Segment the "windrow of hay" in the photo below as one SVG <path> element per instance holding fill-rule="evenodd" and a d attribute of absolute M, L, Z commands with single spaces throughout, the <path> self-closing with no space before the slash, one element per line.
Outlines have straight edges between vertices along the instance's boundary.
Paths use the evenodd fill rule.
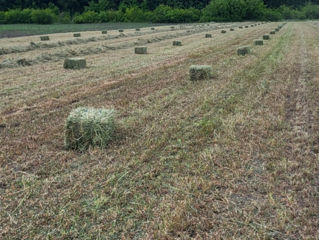
<path fill-rule="evenodd" d="M 191 65 L 189 69 L 190 80 L 193 81 L 208 79 L 212 78 L 213 76 L 213 70 L 211 66 L 207 65 Z"/>
<path fill-rule="evenodd" d="M 65 128 L 65 148 L 83 151 L 89 148 L 90 146 L 102 148 L 106 148 L 107 146 L 114 136 L 115 132 L 115 111 L 112 109 L 103 109 L 87 108 L 81 107 L 76 109 L 72 110 L 66 121 Z"/>

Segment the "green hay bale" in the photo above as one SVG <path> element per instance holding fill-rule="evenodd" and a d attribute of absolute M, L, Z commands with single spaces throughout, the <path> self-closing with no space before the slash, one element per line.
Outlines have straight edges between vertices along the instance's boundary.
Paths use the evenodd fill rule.
<path fill-rule="evenodd" d="M 147 54 L 147 47 L 136 47 L 135 50 L 135 54 Z"/>
<path fill-rule="evenodd" d="M 255 39 L 257 40 L 254 40 L 254 45 L 259 46 L 265 45 L 264 44 L 263 40 L 259 39 Z"/>
<path fill-rule="evenodd" d="M 154 31 L 155 29 L 156 28 L 152 27 L 151 30 Z"/>
<path fill-rule="evenodd" d="M 193 81 L 208 79 L 212 77 L 213 75 L 213 70 L 211 66 L 205 65 L 191 65 L 189 69 L 190 80 Z"/>
<path fill-rule="evenodd" d="M 170 29 L 173 30 L 176 28 L 173 26 L 171 26 Z"/>
<path fill-rule="evenodd" d="M 228 32 L 226 30 L 222 30 L 221 33 L 224 34 Z"/>
<path fill-rule="evenodd" d="M 140 28 L 136 28 L 136 31 L 140 31 Z"/>
<path fill-rule="evenodd" d="M 67 58 L 66 60 L 65 58 L 64 64 L 64 68 L 67 69 L 81 69 L 86 67 L 86 60 L 83 58 Z"/>
<path fill-rule="evenodd" d="M 107 34 L 109 32 L 107 31 L 102 31 L 101 33 L 103 34 Z"/>
<path fill-rule="evenodd" d="M 74 32 L 73 37 L 81 37 L 81 34 L 79 33 L 75 33 Z"/>
<path fill-rule="evenodd" d="M 237 49 L 237 54 L 243 56 L 244 56 L 250 53 L 251 49 L 250 51 L 250 46 L 244 46 Z"/>
<path fill-rule="evenodd" d="M 270 40 L 270 36 L 267 34 L 265 35 L 263 35 L 263 40 Z"/>
<path fill-rule="evenodd" d="M 249 28 L 249 26 L 245 26 L 245 28 Z"/>
<path fill-rule="evenodd" d="M 230 31 L 235 31 L 235 29 L 231 28 Z"/>
<path fill-rule="evenodd" d="M 121 33 L 125 31 L 122 29 L 117 30 Z"/>
<path fill-rule="evenodd" d="M 249 25 L 252 27 L 254 27 L 254 25 Z"/>
<path fill-rule="evenodd" d="M 50 39 L 50 37 L 48 36 L 40 36 L 40 40 L 43 41 L 49 41 Z"/>
<path fill-rule="evenodd" d="M 101 109 L 87 108 L 81 107 L 76 109 L 72 110 L 66 121 L 65 128 L 65 138 L 64 140 L 66 149 L 71 149 L 83 151 L 89 148 L 89 146 L 105 148 L 112 139 L 114 135 L 115 131 L 115 111 L 111 109 Z"/>
<path fill-rule="evenodd" d="M 182 42 L 180 41 L 173 41 L 173 46 L 182 46 Z"/>
<path fill-rule="evenodd" d="M 277 33 L 275 31 L 271 31 L 270 34 L 273 35 Z"/>
<path fill-rule="evenodd" d="M 243 26 L 239 26 L 239 29 L 243 29 Z"/>
<path fill-rule="evenodd" d="M 212 34 L 207 34 L 206 33 L 205 38 L 212 38 Z"/>

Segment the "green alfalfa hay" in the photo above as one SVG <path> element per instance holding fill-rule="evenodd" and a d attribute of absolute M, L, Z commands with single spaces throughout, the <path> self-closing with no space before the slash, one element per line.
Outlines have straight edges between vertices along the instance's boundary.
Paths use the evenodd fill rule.
<path fill-rule="evenodd" d="M 259 46 L 260 46 L 264 45 L 264 41 L 260 39 L 256 39 L 255 41 L 254 39 L 254 45 Z"/>
<path fill-rule="evenodd" d="M 125 31 L 122 29 L 117 30 L 121 33 Z"/>
<path fill-rule="evenodd" d="M 235 29 L 234 28 L 230 28 L 230 31 L 235 31 Z"/>
<path fill-rule="evenodd" d="M 73 37 L 81 37 L 81 34 L 79 33 L 75 33 L 74 32 Z"/>
<path fill-rule="evenodd" d="M 141 31 L 140 28 L 136 28 L 135 30 L 137 31 Z"/>
<path fill-rule="evenodd" d="M 212 34 L 205 34 L 205 38 L 212 38 Z"/>
<path fill-rule="evenodd" d="M 100 32 L 103 34 L 107 34 L 109 32 L 105 30 L 105 31 Z"/>
<path fill-rule="evenodd" d="M 173 46 L 182 46 L 182 42 L 180 41 L 173 41 Z"/>
<path fill-rule="evenodd" d="M 50 37 L 48 36 L 40 36 L 40 40 L 43 41 L 49 41 L 50 39 Z"/>
<path fill-rule="evenodd" d="M 251 51 L 251 50 L 250 46 L 241 46 L 243 47 L 239 47 L 237 50 L 237 54 L 241 56 L 244 56 L 250 53 Z"/>
<path fill-rule="evenodd" d="M 114 136 L 115 130 L 115 111 L 112 109 L 103 109 L 87 108 L 82 107 L 72 110 L 66 121 L 65 128 L 65 136 L 64 141 L 66 149 L 71 149 L 83 151 L 89 148 L 90 146 L 102 148 L 106 148 L 107 146 Z"/>
<path fill-rule="evenodd" d="M 222 30 L 221 33 L 224 34 L 228 32 L 226 30 Z"/>
<path fill-rule="evenodd" d="M 154 31 L 155 29 L 156 28 L 152 27 L 151 30 Z"/>
<path fill-rule="evenodd" d="M 191 65 L 189 69 L 190 80 L 193 81 L 208 79 L 212 78 L 214 76 L 212 67 L 208 65 Z"/>
<path fill-rule="evenodd" d="M 135 50 L 135 54 L 147 54 L 147 47 L 136 47 Z"/>
<path fill-rule="evenodd" d="M 263 35 L 263 40 L 270 40 L 270 36 L 267 34 L 265 35 Z"/>
<path fill-rule="evenodd" d="M 277 33 L 275 31 L 272 31 L 269 33 L 273 35 Z"/>

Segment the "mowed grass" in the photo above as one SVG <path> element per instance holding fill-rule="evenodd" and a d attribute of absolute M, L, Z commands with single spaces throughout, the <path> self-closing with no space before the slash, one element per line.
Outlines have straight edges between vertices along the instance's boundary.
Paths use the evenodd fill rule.
<path fill-rule="evenodd" d="M 125 29 L 132 29 L 150 27 L 160 26 L 164 24 L 142 23 L 101 23 L 99 24 L 53 24 L 49 25 L 31 24 L 4 24 L 0 25 L 0 38 L 7 37 L 23 36 L 34 35 L 48 34 L 59 33 L 73 32 L 94 31 L 110 30 Z"/>
<path fill-rule="evenodd" d="M 166 62 L 149 72 L 130 73 L 128 77 L 110 86 L 99 85 L 69 102 L 67 91 L 60 96 L 67 103 L 58 107 L 49 99 L 39 99 L 39 108 L 31 108 L 21 112 L 5 113 L 1 118 L 7 125 L 1 132 L 1 171 L 0 198 L 4 211 L 0 212 L 0 230 L 4 238 L 59 239 L 285 239 L 314 239 L 318 237 L 318 153 L 319 146 L 317 134 L 319 127 L 317 120 L 319 89 L 316 66 L 319 61 L 318 28 L 310 23 L 290 23 L 262 47 L 254 47 L 252 54 L 242 57 L 236 55 L 237 47 L 254 41 L 257 31 L 261 36 L 276 24 L 261 30 L 244 30 L 236 39 L 218 39 L 199 51 L 190 52 L 179 62 Z M 78 106 L 113 107 L 118 111 L 117 137 L 107 149 L 90 149 L 85 153 L 63 150 L 63 123 L 70 110 Z M 193 64 L 211 64 L 219 77 L 214 79 L 197 82 L 189 82 L 188 67 Z"/>

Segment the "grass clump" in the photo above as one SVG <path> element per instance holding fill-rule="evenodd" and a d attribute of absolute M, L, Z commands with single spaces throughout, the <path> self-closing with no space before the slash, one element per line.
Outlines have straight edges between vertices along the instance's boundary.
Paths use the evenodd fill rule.
<path fill-rule="evenodd" d="M 43 41 L 49 41 L 50 39 L 50 37 L 48 36 L 40 36 L 40 40 Z"/>
<path fill-rule="evenodd" d="M 189 67 L 190 80 L 193 81 L 202 80 L 212 78 L 213 76 L 213 70 L 211 66 L 207 65 L 193 65 Z"/>
<path fill-rule="evenodd" d="M 90 146 L 102 148 L 105 148 L 112 139 L 114 135 L 115 129 L 115 111 L 112 109 L 100 109 L 80 107 L 76 109 L 72 110 L 66 121 L 65 130 L 65 148 L 68 149 L 78 150 L 82 151 L 88 149 Z"/>
<path fill-rule="evenodd" d="M 64 68 L 67 69 L 81 69 L 86 67 L 86 60 L 83 58 L 67 58 L 66 60 L 65 58 L 64 64 Z"/>
<path fill-rule="evenodd" d="M 239 48 L 238 47 L 237 54 L 243 56 L 244 56 L 250 53 L 251 49 L 250 50 L 250 46 L 244 46 Z"/>

